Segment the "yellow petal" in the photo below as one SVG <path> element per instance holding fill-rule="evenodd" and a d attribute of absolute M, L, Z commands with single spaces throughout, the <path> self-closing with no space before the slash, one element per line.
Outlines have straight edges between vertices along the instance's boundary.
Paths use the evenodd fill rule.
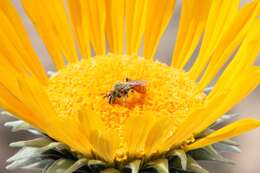
<path fill-rule="evenodd" d="M 30 110 L 36 115 L 33 118 L 35 122 L 32 123 L 33 126 L 36 123 L 41 125 L 41 129 L 45 128 L 46 131 L 47 129 L 48 128 L 53 128 L 52 125 L 47 123 L 50 122 L 54 119 L 51 118 L 55 118 L 55 114 L 49 101 L 48 100 L 43 88 L 35 79 L 29 77 L 23 76 L 18 77 L 17 82 L 21 93 L 21 97 L 19 98 L 26 106 L 30 108 Z M 42 115 L 46 114 L 50 116 L 47 117 Z M 49 124 L 48 125 L 48 126 L 45 125 Z"/>
<path fill-rule="evenodd" d="M 31 109 L 30 105 L 26 105 L 23 101 L 23 94 L 19 87 L 18 80 L 21 75 L 20 75 L 13 70 L 15 69 L 9 68 L 7 67 L 9 66 L 2 66 L 1 64 L 0 69 L 0 79 L 1 77 L 0 86 L 0 93 L 1 97 L 0 102 L 0 106 L 10 112 L 22 119 L 32 124 L 36 127 L 42 127 L 39 119 L 38 115 L 34 113 Z M 9 72 L 13 74 L 11 75 L 8 73 L 6 72 Z"/>
<path fill-rule="evenodd" d="M 254 26 L 260 26 L 258 21 L 256 21 L 256 25 L 252 25 L 252 27 L 248 33 L 240 48 L 234 58 L 225 70 L 216 84 L 209 96 L 210 100 L 215 98 L 218 93 L 227 92 L 223 99 L 214 110 L 210 112 L 210 116 L 207 117 L 200 125 L 197 132 L 201 131 L 209 125 L 213 123 L 218 117 L 226 112 L 236 104 L 243 98 L 249 94 L 258 84 L 257 69 L 253 65 L 256 58 L 260 49 L 260 33 L 258 30 L 259 27 Z"/>
<path fill-rule="evenodd" d="M 201 123 L 207 116 L 211 115 L 211 111 L 220 103 L 225 93 L 219 93 L 218 97 L 216 97 L 213 99 L 209 101 L 210 100 L 206 100 L 203 106 L 198 108 L 191 113 L 182 124 L 179 125 L 174 133 L 170 136 L 166 140 L 164 144 L 165 148 L 169 148 L 176 145 L 176 146 L 181 144 L 182 143 L 187 139 L 193 136 L 193 135 L 196 131 L 196 130 Z"/>
<path fill-rule="evenodd" d="M 67 122 L 58 116 L 55 112 L 48 98 L 42 85 L 39 84 L 35 79 L 25 76 L 21 76 L 18 80 L 19 87 L 22 93 L 21 102 L 26 106 L 24 107 L 29 107 L 30 111 L 34 114 L 29 117 L 33 120 L 29 123 L 34 126 L 35 126 L 43 131 L 53 138 L 68 145 L 72 148 L 74 148 L 83 153 L 89 153 L 90 149 L 87 144 L 87 140 L 82 143 L 82 140 L 74 140 L 84 137 L 82 133 L 77 126 L 76 121 Z M 75 138 L 75 133 L 79 136 Z M 66 128 L 64 128 L 64 124 L 66 124 Z M 16 115 L 19 117 L 19 114 Z"/>
<path fill-rule="evenodd" d="M 103 132 L 106 130 L 103 122 L 101 119 L 100 115 L 95 112 L 91 110 L 87 110 L 83 108 L 79 113 L 78 117 L 79 121 L 78 126 L 79 134 L 82 134 L 78 137 L 78 141 L 82 141 L 83 143 L 80 144 L 83 146 L 85 146 L 85 153 L 91 153 L 91 149 L 93 149 L 98 152 L 102 152 L 100 154 L 102 153 L 104 149 L 108 149 L 106 148 L 102 148 L 102 146 L 99 146 L 99 142 L 106 142 L 106 145 L 111 145 L 110 141 L 104 136 Z M 107 153 L 107 155 L 103 157 L 112 159 L 113 156 L 111 154 L 110 158 Z M 73 132 L 74 134 L 74 131 L 70 131 Z M 95 145 L 98 144 L 98 146 Z M 98 136 L 93 136 L 96 135 Z M 101 140 L 103 141 L 98 141 Z M 108 151 L 111 152 L 113 151 Z"/>
<path fill-rule="evenodd" d="M 237 53 L 223 73 L 220 78 L 217 82 L 214 88 L 210 94 L 210 97 L 214 97 L 214 95 L 222 90 L 225 90 L 231 87 L 234 81 L 236 81 L 240 74 L 246 71 L 248 71 L 248 68 L 253 66 L 254 63 L 260 50 L 260 32 L 258 28 L 260 27 L 260 20 L 257 20 L 251 27 L 244 40 Z"/>
<path fill-rule="evenodd" d="M 144 152 L 145 142 L 149 132 L 153 125 L 154 121 L 155 121 L 153 116 L 149 114 L 145 114 L 147 115 L 134 115 L 128 118 L 123 128 L 123 135 L 124 139 L 126 142 L 127 151 L 131 153 L 136 154 Z M 132 128 L 134 127 L 139 127 L 137 128 Z"/>
<path fill-rule="evenodd" d="M 150 0 L 126 0 L 126 28 L 127 26 L 126 33 L 126 38 L 127 54 L 131 55 L 132 54 L 137 54 L 138 52 L 138 50 L 141 44 L 142 38 L 144 32 L 146 19 L 147 13 L 148 1 Z"/>
<path fill-rule="evenodd" d="M 256 1 L 253 1 L 240 10 L 234 21 L 232 25 L 224 35 L 220 42 L 214 51 L 204 74 L 203 74 L 202 78 L 199 83 L 199 86 L 201 90 L 208 85 L 208 84 L 212 79 L 223 66 L 230 57 L 231 55 L 239 45 L 244 38 L 247 32 L 252 32 L 248 30 L 251 28 L 259 28 L 260 26 L 255 21 L 257 14 L 257 9 L 260 9 L 260 3 L 257 4 Z"/>
<path fill-rule="evenodd" d="M 76 48 L 73 37 L 72 32 L 64 6 L 64 2 L 59 0 L 54 0 L 50 1 L 46 0 L 22 0 L 23 7 L 32 21 L 43 40 L 57 68 L 60 68 L 64 66 L 64 58 L 69 62 L 74 62 L 78 60 Z"/>
<path fill-rule="evenodd" d="M 89 32 L 89 27 L 87 20 L 87 12 L 86 7 L 82 1 L 85 1 L 83 0 L 67 0 L 67 2 L 70 14 L 70 19 L 71 19 L 77 41 L 81 54 L 82 57 L 85 58 L 89 58 L 91 55 Z"/>
<path fill-rule="evenodd" d="M 81 127 L 81 124 L 76 120 L 71 120 L 64 118 L 66 119 L 59 119 L 58 121 L 54 122 L 56 127 L 51 130 L 56 131 L 59 129 L 63 129 L 61 134 L 58 135 L 52 135 L 55 134 L 56 133 L 49 130 L 48 133 L 49 134 L 54 136 L 51 137 L 53 138 L 64 143 L 65 143 L 75 150 L 82 153 L 83 154 L 87 157 L 91 155 L 92 153 L 92 148 L 90 144 L 86 134 L 84 132 Z M 64 125 L 66 125 L 66 128 L 64 128 Z"/>
<path fill-rule="evenodd" d="M 68 123 L 66 123 L 67 127 L 67 130 L 62 128 L 59 128 L 59 126 L 64 127 L 64 122 L 61 121 L 56 114 L 53 109 L 44 90 L 34 79 L 26 77 L 27 76 L 22 76 L 18 81 L 19 86 L 22 94 L 22 98 L 21 99 L 23 103 L 24 104 L 30 108 L 30 109 L 33 113 L 32 121 L 32 122 L 29 123 L 34 126 L 35 125 L 53 138 L 57 140 L 65 143 L 71 146 L 71 147 L 78 146 L 77 142 L 73 140 L 72 139 L 68 132 L 67 134 L 66 131 L 71 128 L 70 127 Z M 77 149 L 80 150 L 79 146 Z"/>
<path fill-rule="evenodd" d="M 210 125 L 217 119 L 222 115 L 232 108 L 232 107 L 238 103 L 245 97 L 254 89 L 255 89 L 258 84 L 258 80 L 256 72 L 256 68 L 249 68 L 246 72 L 240 73 L 232 83 L 232 84 L 223 90 L 219 90 L 220 94 L 222 92 L 226 93 L 222 96 L 222 101 L 220 101 L 214 109 L 209 109 L 205 112 L 204 116 L 206 116 L 195 129 L 194 128 L 196 134 L 202 131 Z M 211 97 L 208 99 L 211 100 L 215 98 Z"/>
<path fill-rule="evenodd" d="M 163 146 L 165 145 L 163 145 L 168 136 L 172 133 L 174 129 L 172 129 L 173 120 L 169 118 L 161 118 L 155 122 L 149 131 L 147 138 L 145 142 L 145 154 L 148 155 L 152 154 L 158 151 L 159 152 L 167 151 L 169 148 Z"/>
<path fill-rule="evenodd" d="M 0 85 L 0 95 L 1 93 L 0 104 L 1 108 L 2 108 L 15 115 L 16 115 L 20 118 L 31 124 L 34 124 L 35 127 L 39 127 L 41 125 L 39 125 L 34 122 L 37 119 L 33 117 L 35 116 L 34 115 L 30 109 L 22 102 L 16 97 L 8 90 L 1 84 Z"/>
<path fill-rule="evenodd" d="M 174 50 L 174 52 L 172 58 L 172 65 L 177 68 L 183 68 L 189 60 L 191 57 L 201 38 L 203 32 L 205 28 L 207 18 L 209 9 L 210 9 L 210 0 L 183 0 L 182 3 L 182 7 L 180 20 L 180 24 L 177 37 L 176 44 Z"/>
<path fill-rule="evenodd" d="M 195 80 L 199 77 L 201 73 L 207 64 L 212 52 L 219 43 L 220 40 L 227 29 L 230 25 L 236 15 L 238 11 L 239 5 L 240 0 L 224 1 L 226 0 L 213 0 L 210 9 L 205 32 L 201 47 L 199 53 L 199 54 L 195 62 L 190 70 L 190 77 Z"/>
<path fill-rule="evenodd" d="M 161 37 L 167 27 L 168 24 L 173 14 L 176 0 L 149 0 L 148 2 L 147 17 L 145 26 L 144 41 L 144 58 L 148 58 L 152 59 L 155 54 Z"/>
<path fill-rule="evenodd" d="M 89 137 L 91 132 L 98 130 L 104 130 L 104 125 L 102 121 L 100 116 L 95 112 L 91 110 L 85 110 L 83 107 L 83 111 L 82 109 L 80 113 L 79 111 L 79 121 L 81 130 L 85 133 L 87 137 Z"/>
<path fill-rule="evenodd" d="M 124 45 L 124 31 L 125 11 L 125 0 L 106 0 L 106 30 L 110 52 L 114 53 L 121 54 L 123 53 Z"/>
<path fill-rule="evenodd" d="M 254 119 L 248 118 L 247 119 L 243 119 L 228 125 L 222 128 L 203 138 L 187 146 L 186 150 L 193 150 L 199 148 L 205 147 L 205 146 L 219 142 L 224 140 L 230 138 L 240 135 L 240 134 L 256 128 L 259 127 L 260 127 L 260 121 Z"/>
<path fill-rule="evenodd" d="M 48 127 L 47 119 L 42 117 L 43 113 L 48 113 L 48 107 L 46 111 L 41 110 L 38 101 L 36 104 L 35 99 L 40 99 L 41 94 L 37 91 L 37 97 L 34 92 L 33 94 L 31 91 L 28 87 L 28 85 L 25 78 L 22 75 L 14 74 L 12 76 L 6 77 L 2 75 L 1 74 L 0 91 L 1 99 L 0 103 L 3 108 L 9 111 L 19 118 L 24 120 L 31 124 L 33 126 L 37 128 L 44 129 L 44 127 Z M 34 87 L 34 82 L 33 84 L 32 82 L 31 87 Z M 35 83 L 38 80 L 34 79 Z M 36 90 L 39 91 L 39 89 Z M 44 103 L 41 104 L 44 105 Z"/>
<path fill-rule="evenodd" d="M 43 68 L 36 54 L 33 49 L 28 37 L 28 35 L 25 30 L 20 18 L 14 7 L 9 0 L 2 0 L 0 3 L 0 18 L 1 22 L 0 33 L 0 55 L 2 54 L 1 58 L 6 59 L 5 64 L 10 65 L 18 71 L 23 72 L 27 71 L 27 73 L 32 73 L 36 77 L 43 83 L 47 83 L 47 77 Z"/>
<path fill-rule="evenodd" d="M 93 0 L 81 0 L 82 4 L 81 4 L 84 11 L 84 17 L 85 19 L 88 23 L 89 28 L 88 29 L 90 37 L 90 41 L 97 55 L 101 55 L 106 53 L 106 44 L 105 31 L 105 27 L 106 11 L 105 0 L 97 0 L 99 1 Z M 86 11 L 86 15 L 85 13 Z"/>
<path fill-rule="evenodd" d="M 90 139 L 90 144 L 92 145 L 93 149 L 98 155 L 99 156 L 109 162 L 112 163 L 115 157 L 115 152 L 116 154 L 117 149 L 119 149 L 120 141 L 120 139 L 118 135 L 118 130 L 112 129 L 107 129 L 107 130 L 102 132 L 100 131 L 92 131 L 90 134 L 89 141 Z"/>

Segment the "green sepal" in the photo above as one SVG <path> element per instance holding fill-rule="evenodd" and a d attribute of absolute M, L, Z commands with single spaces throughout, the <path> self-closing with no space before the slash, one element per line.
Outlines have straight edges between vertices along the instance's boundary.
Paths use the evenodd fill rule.
<path fill-rule="evenodd" d="M 88 167 L 94 172 L 100 172 L 100 171 L 108 168 L 108 164 L 100 160 L 89 160 L 88 163 Z"/>
<path fill-rule="evenodd" d="M 216 130 L 210 129 L 205 129 L 205 130 L 195 136 L 195 139 L 199 139 L 207 136 L 214 132 Z"/>
<path fill-rule="evenodd" d="M 237 146 L 237 148 L 240 144 L 239 143 L 235 141 L 230 139 L 227 139 L 218 143 L 222 143 L 230 145 Z"/>
<path fill-rule="evenodd" d="M 72 164 L 73 166 L 73 162 L 72 160 L 64 159 L 61 159 L 57 160 L 54 162 L 47 168 L 42 172 L 45 173 L 64 173 L 67 169 L 71 167 Z"/>
<path fill-rule="evenodd" d="M 188 152 L 189 155 L 196 160 L 203 160 L 212 161 L 216 161 L 229 164 L 234 164 L 234 162 L 230 160 L 226 159 L 216 151 L 213 147 L 214 146 L 209 145 L 209 146 L 202 148 L 194 150 Z"/>
<path fill-rule="evenodd" d="M 209 135 L 215 131 L 217 127 L 221 126 L 222 124 L 227 123 L 231 120 L 238 116 L 240 114 L 235 113 L 233 114 L 228 114 L 224 115 L 216 121 L 209 127 L 195 136 L 195 139 L 197 139 L 205 137 Z"/>
<path fill-rule="evenodd" d="M 184 150 L 175 150 L 169 153 L 169 155 L 170 157 L 175 156 L 179 158 L 180 160 L 181 166 L 183 170 L 187 170 L 187 158 L 186 154 Z"/>
<path fill-rule="evenodd" d="M 226 114 L 221 117 L 212 124 L 209 128 L 214 128 L 219 126 L 225 123 L 227 123 L 231 121 L 233 119 L 239 116 L 239 114 L 238 113 L 235 113 L 231 114 Z"/>
<path fill-rule="evenodd" d="M 11 127 L 12 128 L 12 132 L 16 132 L 22 130 L 27 130 L 32 128 L 29 124 L 23 121 L 19 120 L 17 121 L 6 122 L 4 125 L 7 127 Z"/>
<path fill-rule="evenodd" d="M 13 170 L 18 168 L 25 167 L 32 164 L 40 161 L 40 158 L 23 158 L 25 159 L 21 159 L 14 161 L 8 165 L 6 167 L 7 170 Z"/>
<path fill-rule="evenodd" d="M 220 142 L 220 143 L 213 144 L 214 148 L 220 153 L 226 152 L 233 153 L 239 153 L 241 152 L 240 148 L 236 146 L 223 143 Z"/>
<path fill-rule="evenodd" d="M 37 147 L 37 148 L 46 146 L 47 145 L 48 145 L 53 142 L 52 140 L 46 137 L 39 137 L 41 138 L 37 138 L 30 140 L 24 141 L 14 142 L 9 145 L 11 147 L 19 147 L 17 148 L 26 147 Z"/>
<path fill-rule="evenodd" d="M 29 132 L 35 135 L 42 135 L 42 133 L 38 130 L 37 130 L 34 128 L 29 124 L 21 120 L 16 120 L 18 121 L 14 121 L 6 122 L 4 125 L 4 126 L 9 127 L 11 127 L 11 131 L 14 132 L 20 131 L 24 130 Z"/>
<path fill-rule="evenodd" d="M 88 162 L 87 159 L 83 159 L 85 158 L 81 159 L 72 164 L 66 171 L 63 172 L 66 173 L 72 173 L 76 171 L 80 168 L 86 165 L 87 165 Z"/>
<path fill-rule="evenodd" d="M 169 173 L 168 159 L 159 159 L 148 163 L 147 166 L 148 164 L 148 168 L 153 168 L 157 171 L 159 172 L 157 173 Z"/>
<path fill-rule="evenodd" d="M 195 171 L 193 172 L 200 173 L 209 173 L 209 172 L 200 166 L 191 156 L 187 156 L 188 165 L 186 166 L 188 166 L 188 170 Z"/>
<path fill-rule="evenodd" d="M 53 142 L 45 146 L 40 148 L 32 147 L 24 147 L 21 149 L 13 156 L 8 159 L 7 162 L 12 162 L 24 159 L 27 159 L 41 157 L 43 153 L 52 149 L 59 148 L 63 148 L 67 147 L 63 144 L 57 142 Z"/>
<path fill-rule="evenodd" d="M 131 173 L 138 173 L 140 169 L 141 160 L 136 160 L 134 161 L 133 161 L 126 165 L 124 169 L 128 169 L 127 168 L 131 170 Z"/>
<path fill-rule="evenodd" d="M 54 160 L 49 159 L 47 160 L 46 158 L 45 160 L 41 160 L 37 162 L 29 164 L 25 166 L 21 167 L 22 169 L 31 170 L 43 170 L 54 162 Z"/>
<path fill-rule="evenodd" d="M 42 155 L 41 154 L 39 151 L 40 150 L 39 148 L 27 147 L 25 148 L 20 149 L 15 155 L 14 155 L 7 160 L 7 163 L 14 162 L 19 160 L 26 159 L 34 157 L 38 157 Z"/>

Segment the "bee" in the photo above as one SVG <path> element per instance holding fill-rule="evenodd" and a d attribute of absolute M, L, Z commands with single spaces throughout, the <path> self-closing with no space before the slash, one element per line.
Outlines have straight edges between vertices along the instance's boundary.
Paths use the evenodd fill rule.
<path fill-rule="evenodd" d="M 134 91 L 139 93 L 141 94 L 145 94 L 146 92 L 146 87 L 145 89 L 146 83 L 146 81 L 138 80 L 131 80 L 128 78 L 127 77 L 125 82 L 118 82 L 114 85 L 113 90 L 110 91 L 105 97 L 109 98 L 108 99 L 109 104 L 111 104 L 115 103 L 116 99 L 119 98 L 123 97 L 127 98 L 130 91 Z"/>

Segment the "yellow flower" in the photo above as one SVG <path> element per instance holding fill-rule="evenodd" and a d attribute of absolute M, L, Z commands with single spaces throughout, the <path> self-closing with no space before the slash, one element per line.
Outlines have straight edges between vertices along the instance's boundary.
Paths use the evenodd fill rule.
<path fill-rule="evenodd" d="M 215 131 L 202 138 L 195 138 L 253 90 L 260 82 L 260 67 L 254 64 L 260 49 L 260 21 L 258 17 L 260 10 L 260 0 L 255 0 L 241 7 L 239 0 L 226 1 L 220 0 L 183 0 L 180 20 L 176 43 L 173 52 L 171 65 L 167 65 L 155 60 L 155 54 L 161 38 L 174 12 L 175 0 L 69 0 L 65 3 L 61 0 L 20 0 L 23 6 L 43 41 L 57 69 L 56 73 L 50 77 L 47 76 L 33 48 L 19 16 L 14 7 L 9 0 L 0 0 L 0 106 L 17 117 L 25 121 L 54 139 L 67 145 L 73 150 L 82 154 L 89 159 L 98 157 L 107 162 L 121 162 L 135 158 L 141 159 L 181 148 L 188 151 L 204 147 L 219 142 L 260 126 L 260 121 L 249 118 L 239 120 Z M 145 92 L 138 92 L 133 86 L 121 96 L 113 95 L 114 100 L 110 102 L 108 94 L 116 90 L 114 85 L 119 84 L 124 85 L 128 84 L 127 77 L 142 86 Z M 220 73 L 211 91 L 207 94 L 205 90 Z M 197 56 L 191 68 L 184 70 L 188 62 L 192 62 L 193 55 Z M 143 52 L 139 54 L 141 45 L 143 39 Z M 195 50 L 199 47 L 198 56 Z"/>

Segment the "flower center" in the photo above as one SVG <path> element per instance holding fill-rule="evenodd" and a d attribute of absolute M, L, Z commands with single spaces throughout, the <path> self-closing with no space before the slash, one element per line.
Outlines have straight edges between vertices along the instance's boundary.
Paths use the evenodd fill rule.
<path fill-rule="evenodd" d="M 195 82 L 189 79 L 188 75 L 181 70 L 173 68 L 159 62 L 144 59 L 136 56 L 118 55 L 114 55 L 99 56 L 92 58 L 83 60 L 77 63 L 69 65 L 55 74 L 49 81 L 47 92 L 55 110 L 59 116 L 73 119 L 77 118 L 78 114 L 83 108 L 100 116 L 107 128 L 116 128 L 121 126 L 127 118 L 133 115 L 142 115 L 148 113 L 157 116 L 166 116 L 174 118 L 177 125 L 185 119 L 193 108 L 203 103 L 204 97 L 204 93 L 199 93 Z"/>

